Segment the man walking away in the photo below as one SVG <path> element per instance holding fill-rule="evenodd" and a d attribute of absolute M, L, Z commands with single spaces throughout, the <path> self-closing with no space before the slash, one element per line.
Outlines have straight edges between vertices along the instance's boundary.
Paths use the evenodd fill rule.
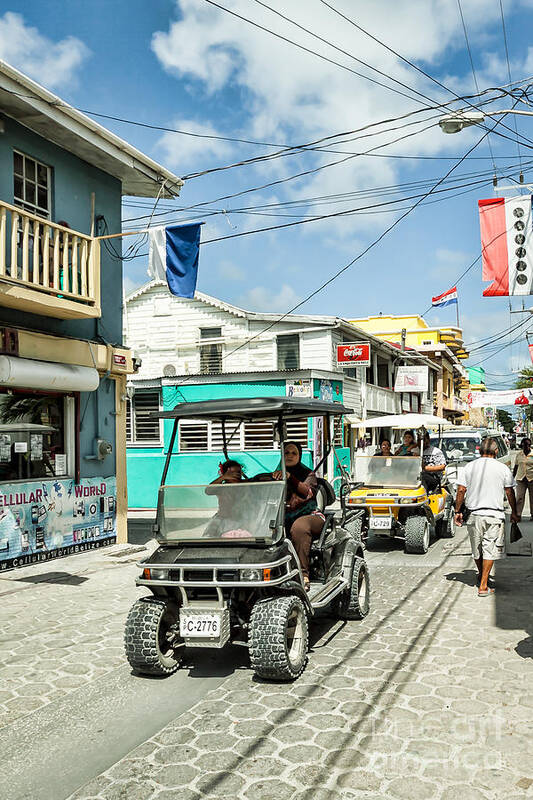
<path fill-rule="evenodd" d="M 511 508 L 511 521 L 518 522 L 520 518 L 517 512 L 513 475 L 507 466 L 497 461 L 498 445 L 495 439 L 488 437 L 480 443 L 480 458 L 459 469 L 458 480 L 455 521 L 458 526 L 463 525 L 463 515 L 461 509 L 464 501 L 468 512 L 466 521 L 471 543 L 473 557 L 477 566 L 479 586 L 478 596 L 486 596 L 493 593 L 494 589 L 488 587 L 488 580 L 494 561 L 505 556 L 505 516 L 503 505 L 505 493 Z"/>

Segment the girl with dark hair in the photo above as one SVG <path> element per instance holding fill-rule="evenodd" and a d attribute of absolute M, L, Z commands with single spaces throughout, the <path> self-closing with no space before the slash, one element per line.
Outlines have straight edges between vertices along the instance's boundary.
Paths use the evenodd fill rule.
<path fill-rule="evenodd" d="M 292 541 L 301 565 L 305 588 L 309 591 L 309 564 L 312 539 L 321 533 L 325 519 L 324 515 L 318 510 L 316 499 L 318 483 L 314 472 L 302 463 L 302 447 L 296 442 L 289 441 L 285 443 L 284 447 L 287 487 L 287 494 L 285 516 L 285 525 L 287 533 Z M 282 479 L 282 472 L 279 470 L 272 473 L 272 478 L 277 481 Z"/>
<path fill-rule="evenodd" d="M 246 480 L 242 466 L 237 460 L 229 459 L 224 462 L 219 464 L 219 476 L 211 484 L 232 483 L 237 483 Z"/>

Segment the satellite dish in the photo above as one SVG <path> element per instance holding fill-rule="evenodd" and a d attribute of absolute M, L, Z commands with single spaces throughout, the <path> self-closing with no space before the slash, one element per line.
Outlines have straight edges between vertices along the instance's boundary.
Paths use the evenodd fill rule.
<path fill-rule="evenodd" d="M 163 369 L 163 376 L 166 377 L 175 377 L 177 374 L 176 367 L 172 364 L 166 364 Z"/>

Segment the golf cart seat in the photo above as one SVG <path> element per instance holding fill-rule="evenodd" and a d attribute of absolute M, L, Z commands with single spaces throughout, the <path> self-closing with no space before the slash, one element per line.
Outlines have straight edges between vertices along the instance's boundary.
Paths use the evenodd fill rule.
<path fill-rule="evenodd" d="M 326 508 L 334 503 L 336 499 L 336 495 L 332 486 L 325 478 L 317 477 L 318 489 L 316 498 L 318 510 L 322 511 Z"/>

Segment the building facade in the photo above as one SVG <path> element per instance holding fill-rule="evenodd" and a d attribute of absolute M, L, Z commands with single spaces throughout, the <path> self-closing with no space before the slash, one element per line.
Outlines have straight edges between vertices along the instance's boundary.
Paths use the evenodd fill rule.
<path fill-rule="evenodd" d="M 456 326 L 438 327 L 430 327 L 420 315 L 380 315 L 351 320 L 354 324 L 382 340 L 406 345 L 431 360 L 438 368 L 433 396 L 434 410 L 437 415 L 448 418 L 458 423 L 463 419 L 466 411 L 466 404 L 461 394 L 461 390 L 468 376 L 462 362 L 468 357 L 468 352 L 464 349 L 462 329 Z"/>
<path fill-rule="evenodd" d="M 279 315 L 250 312 L 197 291 L 193 300 L 170 296 L 166 285 L 153 281 L 128 296 L 124 318 L 125 340 L 143 364 L 129 381 L 128 428 L 128 475 L 131 507 L 150 508 L 155 505 L 159 480 L 170 440 L 170 429 L 148 417 L 155 409 L 171 410 L 177 403 L 212 398 L 293 395 L 316 397 L 341 402 L 354 411 L 352 419 L 363 420 L 372 416 L 406 410 L 429 411 L 433 401 L 419 394 L 394 392 L 396 366 L 406 364 L 426 364 L 432 375 L 437 368 L 417 352 L 402 352 L 393 345 L 369 336 L 345 320 L 330 316 L 290 315 L 279 322 Z M 212 423 L 182 422 L 175 448 L 180 457 L 172 459 L 171 481 L 206 483 L 215 478 L 219 462 L 223 460 L 220 431 Z M 360 429 L 352 427 L 351 420 L 339 418 L 328 435 L 317 421 L 300 420 L 290 432 L 302 445 L 307 463 L 316 465 L 321 459 L 329 435 L 341 449 L 341 458 L 348 469 L 354 442 L 364 431 L 364 423 Z M 272 425 L 245 425 L 231 442 L 250 474 L 275 467 L 280 457 L 272 452 Z M 337 364 L 337 346 L 348 343 L 370 341 L 370 366 L 341 368 Z M 324 466 L 329 479 L 335 480 L 338 469 L 332 455 Z"/>
<path fill-rule="evenodd" d="M 112 248 L 97 235 L 121 230 L 121 195 L 159 196 L 163 182 L 175 194 L 182 182 L 150 159 L 8 65 L 0 63 L 0 569 L 8 569 L 126 539 L 126 377 L 134 371 L 131 353 L 122 343 L 122 267 L 117 239 Z"/>

